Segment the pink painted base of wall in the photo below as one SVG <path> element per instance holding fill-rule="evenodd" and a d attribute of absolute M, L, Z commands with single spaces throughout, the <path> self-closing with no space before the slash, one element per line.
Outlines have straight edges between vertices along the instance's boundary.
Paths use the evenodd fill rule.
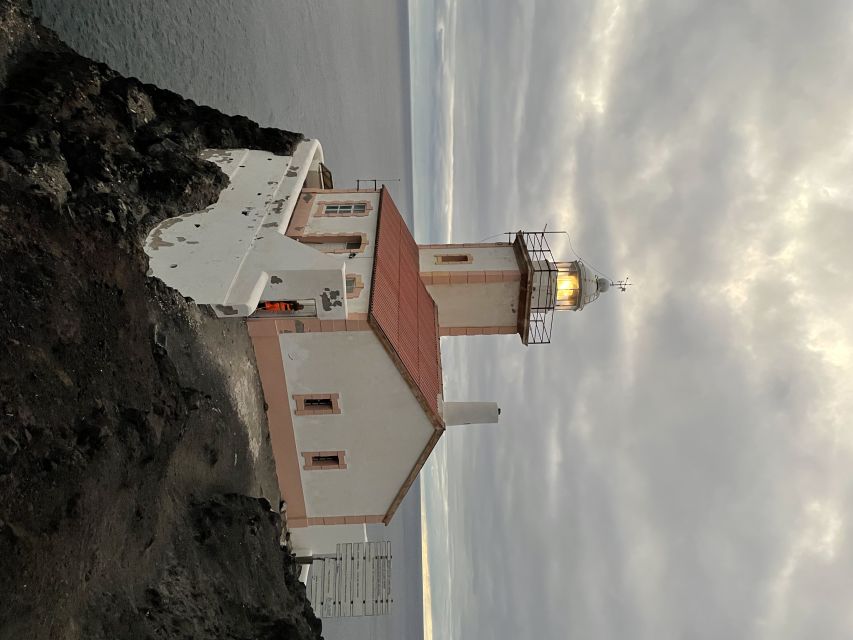
<path fill-rule="evenodd" d="M 365 516 L 339 516 L 313 517 L 298 519 L 294 519 L 288 518 L 288 527 L 295 528 L 302 528 L 310 526 L 330 525 L 367 524 L 383 524 L 385 515 L 367 515 Z"/>
<path fill-rule="evenodd" d="M 306 333 L 352 331 L 367 331 L 371 330 L 366 318 L 366 314 L 350 314 L 346 320 L 322 320 L 312 317 L 288 318 L 249 318 L 247 323 L 251 331 L 268 333 L 270 335 L 276 335 L 284 333 Z"/>
<path fill-rule="evenodd" d="M 299 520 L 307 517 L 305 499 L 301 481 L 300 462 L 295 439 L 289 398 L 278 336 L 275 330 L 275 320 L 262 322 L 249 323 L 248 327 L 254 350 L 266 404 L 271 444 L 274 456 L 280 492 L 287 505 L 288 520 L 293 519 Z M 271 326 L 273 331 L 271 336 L 268 330 Z"/>
<path fill-rule="evenodd" d="M 453 250 L 463 248 L 485 248 L 508 247 L 512 246 L 512 242 L 492 242 L 490 243 L 467 243 L 445 244 L 419 244 L 418 247 L 422 249 L 444 249 Z"/>
<path fill-rule="evenodd" d="M 513 335 L 519 332 L 516 326 L 499 326 L 497 327 L 440 327 L 439 332 L 441 336 L 462 336 L 485 335 Z"/>
<path fill-rule="evenodd" d="M 520 273 L 518 270 L 488 271 L 472 271 L 456 270 L 454 271 L 432 271 L 420 272 L 420 276 L 425 285 L 476 284 L 491 283 L 514 282 L 520 281 Z"/>

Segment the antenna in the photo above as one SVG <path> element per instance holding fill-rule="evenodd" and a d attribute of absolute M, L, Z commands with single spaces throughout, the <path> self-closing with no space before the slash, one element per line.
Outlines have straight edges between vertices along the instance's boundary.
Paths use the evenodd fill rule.
<path fill-rule="evenodd" d="M 629 282 L 629 276 L 626 275 L 625 280 L 615 281 L 611 281 L 611 285 L 616 287 L 622 292 L 626 292 L 628 287 L 634 284 Z"/>
<path fill-rule="evenodd" d="M 401 182 L 401 179 L 383 178 L 356 179 L 356 191 L 361 190 L 361 183 L 373 183 L 373 189 L 377 190 L 380 184 L 384 185 L 385 183 L 394 182 Z"/>
<path fill-rule="evenodd" d="M 496 238 L 500 237 L 504 235 L 508 236 L 508 240 L 512 237 L 512 232 L 507 231 L 509 232 L 503 232 L 489 236 L 486 237 L 478 241 L 478 243 L 483 243 L 488 241 L 494 238 Z"/>

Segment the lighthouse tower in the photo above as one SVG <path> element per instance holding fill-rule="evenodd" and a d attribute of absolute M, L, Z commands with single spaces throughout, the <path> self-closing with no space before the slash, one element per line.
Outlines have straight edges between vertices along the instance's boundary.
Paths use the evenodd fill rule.
<path fill-rule="evenodd" d="M 519 231 L 505 242 L 419 245 L 420 276 L 438 308 L 440 336 L 518 334 L 524 345 L 550 343 L 554 312 L 568 310 L 579 311 L 609 289 L 611 283 L 607 279 L 598 277 L 581 261 L 560 262 L 555 260 L 548 242 L 553 233 Z"/>

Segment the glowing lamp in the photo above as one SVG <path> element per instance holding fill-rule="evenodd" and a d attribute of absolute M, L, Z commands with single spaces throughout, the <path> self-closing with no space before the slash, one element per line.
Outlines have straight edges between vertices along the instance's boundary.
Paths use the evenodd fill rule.
<path fill-rule="evenodd" d="M 554 301 L 554 309 L 577 309 L 581 289 L 581 285 L 578 268 L 576 263 L 556 263 L 556 283 Z"/>

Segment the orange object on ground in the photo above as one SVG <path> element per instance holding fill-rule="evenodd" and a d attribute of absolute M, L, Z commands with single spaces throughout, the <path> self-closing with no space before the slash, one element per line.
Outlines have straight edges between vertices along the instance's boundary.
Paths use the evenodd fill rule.
<path fill-rule="evenodd" d="M 302 305 L 294 301 L 263 301 L 263 307 L 265 311 L 286 312 L 291 312 L 300 310 L 304 308 Z"/>

